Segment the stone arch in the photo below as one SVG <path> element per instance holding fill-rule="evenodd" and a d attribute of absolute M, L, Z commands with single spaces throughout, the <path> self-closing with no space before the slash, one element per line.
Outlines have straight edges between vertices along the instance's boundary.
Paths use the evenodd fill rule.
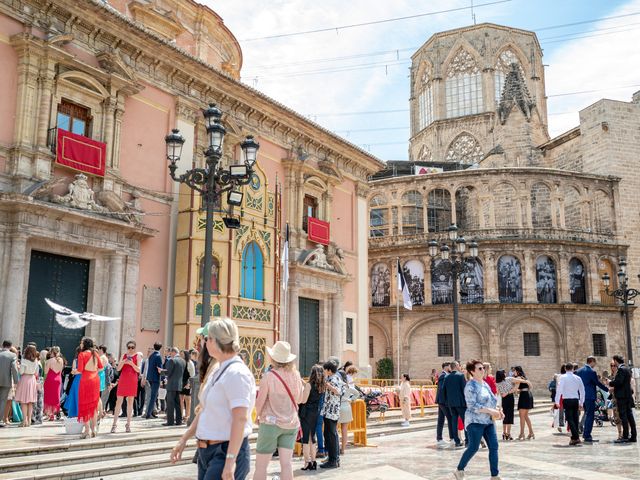
<path fill-rule="evenodd" d="M 506 227 L 517 227 L 519 223 L 517 212 L 518 206 L 518 199 L 517 190 L 514 185 L 507 181 L 501 181 L 490 188 L 493 195 L 493 200 L 495 220 L 495 224 L 497 228 Z"/>
<path fill-rule="evenodd" d="M 432 368 L 439 370 L 442 362 L 453 360 L 453 356 L 438 356 L 438 335 L 453 335 L 453 323 L 450 318 L 440 317 L 419 320 L 405 334 L 403 338 L 403 359 L 404 367 L 412 377 L 425 379 L 429 377 Z M 473 357 L 482 358 L 486 345 L 482 331 L 471 321 L 461 318 L 459 325 L 461 360 L 466 360 Z"/>
<path fill-rule="evenodd" d="M 445 188 L 432 188 L 427 194 L 427 220 L 429 232 L 445 232 L 452 222 L 452 200 L 450 191 Z"/>
<path fill-rule="evenodd" d="M 380 193 L 377 193 L 370 198 L 369 203 L 369 231 L 371 237 L 381 237 L 389 234 L 389 209 L 387 204 L 387 200 L 384 194 Z"/>
<path fill-rule="evenodd" d="M 386 196 L 384 193 L 376 192 L 376 193 L 372 195 L 369 199 L 369 203 L 368 201 L 370 207 L 382 206 L 386 206 L 388 203 Z"/>
<path fill-rule="evenodd" d="M 594 192 L 594 197 L 593 201 L 594 209 L 593 227 L 596 232 L 607 234 L 613 233 L 615 223 L 614 216 L 615 215 L 614 210 L 613 200 L 610 194 L 601 189 L 599 189 Z"/>
<path fill-rule="evenodd" d="M 481 68 L 482 62 L 482 58 L 478 51 L 463 37 L 459 37 L 454 44 L 442 63 L 442 71 L 445 77 L 453 62 L 462 50 L 464 51 L 472 56 L 479 70 Z"/>
<path fill-rule="evenodd" d="M 497 49 L 495 54 L 493 57 L 493 66 L 497 65 L 500 59 L 504 52 L 510 50 L 515 56 L 526 77 L 527 70 L 529 70 L 528 65 L 527 57 L 524 53 L 519 46 L 512 42 L 507 42 Z"/>
<path fill-rule="evenodd" d="M 532 216 L 532 224 L 534 228 L 552 228 L 551 189 L 545 182 L 539 181 L 531 185 L 530 201 Z"/>
<path fill-rule="evenodd" d="M 409 187 L 408 189 L 404 190 L 401 196 L 401 212 L 402 230 L 403 234 L 416 234 L 424 232 L 424 199 L 422 194 L 417 188 Z"/>
<path fill-rule="evenodd" d="M 370 317 L 369 322 L 369 335 L 373 337 L 373 357 L 374 361 L 372 365 L 374 368 L 378 360 L 387 356 L 388 353 L 392 351 L 392 337 L 382 323 Z"/>
<path fill-rule="evenodd" d="M 456 162 L 464 164 L 471 164 L 478 163 L 484 155 L 482 147 L 480 143 L 474 135 L 466 131 L 463 131 L 456 136 L 450 143 L 445 154 L 445 161 L 452 162 Z"/>
<path fill-rule="evenodd" d="M 58 76 L 58 80 L 63 80 L 76 86 L 79 86 L 90 91 L 95 95 L 97 95 L 104 99 L 110 96 L 110 95 L 106 88 L 95 78 L 81 71 L 74 70 L 72 71 L 68 71 L 63 73 Z"/>
<path fill-rule="evenodd" d="M 531 380 L 535 390 L 546 391 L 546 386 L 550 378 L 557 370 L 562 358 L 561 352 L 562 340 L 562 333 L 555 321 L 543 315 L 536 314 L 534 315 L 523 315 L 515 318 L 509 322 L 501 333 L 501 342 L 506 353 L 506 368 L 517 365 L 522 366 L 528 379 Z M 524 333 L 537 334 L 539 351 L 537 356 L 524 355 Z"/>
<path fill-rule="evenodd" d="M 564 204 L 564 214 L 565 228 L 569 230 L 581 230 L 584 228 L 583 221 L 583 207 L 582 209 L 583 202 L 579 189 L 573 185 L 564 185 L 562 189 L 562 193 Z"/>
<path fill-rule="evenodd" d="M 517 63 L 518 66 L 522 74 L 523 79 L 527 78 L 525 72 L 523 59 L 526 58 L 518 47 L 512 43 L 507 43 L 497 50 L 496 54 L 493 58 L 493 65 L 494 69 L 493 80 L 494 94 L 496 105 L 500 102 L 506 76 L 510 69 L 510 63 Z"/>
<path fill-rule="evenodd" d="M 469 185 L 457 187 L 455 193 L 456 217 L 456 223 L 459 228 L 463 232 L 479 228 L 479 216 L 480 214 L 477 201 L 478 192 L 475 186 Z"/>
<path fill-rule="evenodd" d="M 310 186 L 313 188 L 319 189 L 323 191 L 328 191 L 328 186 L 326 182 L 319 177 L 317 176 L 311 176 L 307 178 L 306 178 L 304 182 L 306 186 Z"/>

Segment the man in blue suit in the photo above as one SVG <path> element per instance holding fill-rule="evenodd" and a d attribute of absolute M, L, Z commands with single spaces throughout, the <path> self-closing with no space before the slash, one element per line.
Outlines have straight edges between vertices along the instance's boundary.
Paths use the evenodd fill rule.
<path fill-rule="evenodd" d="M 444 380 L 451 370 L 450 367 L 450 362 L 444 362 L 442 365 L 442 371 L 438 376 L 437 386 L 436 403 L 438 406 L 438 416 L 436 433 L 437 439 L 436 437 L 438 449 L 448 446 L 448 442 L 443 440 L 443 430 L 445 419 L 446 419 L 448 428 L 449 440 L 453 440 L 454 436 L 451 415 L 449 410 L 446 404 L 443 391 L 444 387 Z"/>
<path fill-rule="evenodd" d="M 574 373 L 581 378 L 583 382 L 585 391 L 584 412 L 584 423 L 583 438 L 585 443 L 590 443 L 594 442 L 592 435 L 592 431 L 594 419 L 597 388 L 608 391 L 607 387 L 599 381 L 595 370 L 596 360 L 594 356 L 588 356 L 584 366 Z"/>
<path fill-rule="evenodd" d="M 464 374 L 460 370 L 460 364 L 456 360 L 450 363 L 451 368 L 451 372 L 444 377 L 443 394 L 445 402 L 450 412 L 452 429 L 454 434 L 453 439 L 455 443 L 455 448 L 460 448 L 462 445 L 458 433 L 458 417 L 464 423 L 466 408 L 466 402 L 464 392 L 466 382 Z"/>
<path fill-rule="evenodd" d="M 145 418 L 150 419 L 153 415 L 153 410 L 154 411 L 159 389 L 160 381 L 160 375 L 157 368 L 162 368 L 162 358 L 160 352 L 162 348 L 162 344 L 157 341 L 154 345 L 154 351 L 149 357 L 146 371 L 147 375 L 146 381 L 148 381 L 150 386 L 150 394 L 148 400 Z"/>

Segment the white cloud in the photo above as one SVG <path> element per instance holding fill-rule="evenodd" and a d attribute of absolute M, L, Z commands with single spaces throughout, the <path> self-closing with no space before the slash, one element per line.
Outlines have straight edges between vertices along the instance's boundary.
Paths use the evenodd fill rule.
<path fill-rule="evenodd" d="M 615 99 L 629 101 L 633 92 L 640 90 L 640 86 L 619 89 L 618 87 L 628 85 L 640 85 L 640 48 L 640 28 L 628 25 L 639 22 L 637 16 L 599 22 L 593 25 L 593 30 L 619 26 L 619 29 L 593 31 L 593 36 L 569 41 L 544 60 L 546 67 L 546 79 L 547 95 L 581 91 L 598 90 L 592 93 L 548 98 L 550 135 L 554 136 L 578 125 L 578 111 L 603 98 Z M 620 8 L 609 13 L 608 17 L 632 13 L 640 11 L 640 0 L 632 0 Z M 563 112 L 573 112 L 568 114 L 552 115 Z"/>

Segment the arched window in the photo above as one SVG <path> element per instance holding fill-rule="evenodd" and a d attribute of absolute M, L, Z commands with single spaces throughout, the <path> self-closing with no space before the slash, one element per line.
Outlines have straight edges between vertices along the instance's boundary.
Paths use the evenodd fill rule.
<path fill-rule="evenodd" d="M 430 70 L 426 67 L 420 80 L 420 89 L 418 95 L 418 132 L 433 122 L 433 89 L 431 79 Z"/>
<path fill-rule="evenodd" d="M 613 232 L 614 220 L 614 211 L 612 198 L 608 194 L 601 190 L 597 190 L 595 193 L 594 212 L 595 231 L 606 234 L 610 234 Z"/>
<path fill-rule="evenodd" d="M 571 186 L 564 186 L 563 189 L 564 206 L 565 228 L 569 230 L 580 230 L 583 228 L 582 217 L 582 205 L 580 197 L 580 194 L 577 189 Z"/>
<path fill-rule="evenodd" d="M 518 203 L 516 191 L 514 187 L 507 183 L 501 183 L 492 188 L 493 194 L 495 214 L 495 221 L 496 227 L 514 227 L 518 225 L 517 214 Z"/>
<path fill-rule="evenodd" d="M 449 266 L 449 262 L 438 258 L 432 260 L 431 265 L 431 276 L 432 304 L 451 304 L 453 300 L 453 277 Z"/>
<path fill-rule="evenodd" d="M 451 197 L 449 191 L 442 189 L 434 189 L 428 193 L 428 210 L 427 215 L 429 232 L 445 232 L 451 224 Z"/>
<path fill-rule="evenodd" d="M 611 261 L 605 258 L 599 260 L 598 265 L 599 291 L 601 304 L 606 305 L 616 305 L 617 301 L 614 297 L 610 296 L 606 293 L 606 288 L 602 279 L 605 274 L 609 275 L 610 281 L 609 291 L 616 290 L 617 280 L 617 276 Z"/>
<path fill-rule="evenodd" d="M 472 187 L 461 187 L 456 192 L 456 223 L 460 230 L 467 231 L 477 229 L 479 226 L 478 214 L 476 200 L 476 190 Z"/>
<path fill-rule="evenodd" d="M 219 279 L 220 265 L 218 260 L 216 257 L 212 257 L 211 274 L 211 292 L 216 294 L 220 292 L 219 287 Z M 203 292 L 204 290 L 203 282 L 204 274 L 204 257 L 202 257 L 199 262 L 199 273 L 198 292 Z"/>
<path fill-rule="evenodd" d="M 557 303 L 557 291 L 556 270 L 554 261 L 549 257 L 544 255 L 537 258 L 536 263 L 536 287 L 538 303 L 547 304 L 552 304 Z"/>
<path fill-rule="evenodd" d="M 370 209 L 370 237 L 379 237 L 387 235 L 389 226 L 388 210 L 384 196 L 380 195 L 377 195 L 372 198 L 369 205 Z"/>
<path fill-rule="evenodd" d="M 522 77 L 525 78 L 524 72 L 522 71 L 522 67 L 515 53 L 510 49 L 505 49 L 500 54 L 496 62 L 494 73 L 494 92 L 496 105 L 501 101 L 502 91 L 504 85 L 507 73 L 512 69 L 511 65 L 516 64 L 522 72 Z"/>
<path fill-rule="evenodd" d="M 484 277 L 483 266 L 479 259 L 470 258 L 465 261 L 467 265 L 467 271 L 460 277 L 460 298 L 462 304 L 482 304 L 484 301 Z"/>
<path fill-rule="evenodd" d="M 447 118 L 473 114 L 480 112 L 483 108 L 482 79 L 480 70 L 475 60 L 471 54 L 464 49 L 460 49 L 449 65 L 445 85 L 446 109 L 446 114 Z"/>
<path fill-rule="evenodd" d="M 478 141 L 471 135 L 466 133 L 462 133 L 453 140 L 448 149 L 445 159 L 447 161 L 471 165 L 479 162 L 484 155 L 481 147 Z"/>
<path fill-rule="evenodd" d="M 503 255 L 498 261 L 498 279 L 499 299 L 500 303 L 522 303 L 523 298 L 522 283 L 522 275 L 520 262 L 516 257 L 509 255 Z"/>
<path fill-rule="evenodd" d="M 240 297 L 259 300 L 264 300 L 263 279 L 263 255 L 259 247 L 256 242 L 250 242 L 244 247 L 242 258 L 241 289 Z"/>
<path fill-rule="evenodd" d="M 403 271 L 408 284 L 408 287 L 413 305 L 424 305 L 424 269 L 422 263 L 417 260 L 410 260 L 404 264 Z"/>
<path fill-rule="evenodd" d="M 374 266 L 371 271 L 371 289 L 372 307 L 382 307 L 390 305 L 390 298 L 391 280 L 389 268 L 386 264 L 380 263 Z"/>
<path fill-rule="evenodd" d="M 571 303 L 578 304 L 586 304 L 586 286 L 585 269 L 583 264 L 578 258 L 572 258 L 569 263 L 569 287 L 571 298 Z"/>
<path fill-rule="evenodd" d="M 537 183 L 532 186 L 530 200 L 532 215 L 532 224 L 534 228 L 551 228 L 552 224 L 551 211 L 551 192 L 548 186 L 543 183 Z"/>
<path fill-rule="evenodd" d="M 408 235 L 413 234 L 422 233 L 424 229 L 423 212 L 423 201 L 422 196 L 419 191 L 412 190 L 403 194 L 402 199 L 402 216 L 403 234 Z"/>

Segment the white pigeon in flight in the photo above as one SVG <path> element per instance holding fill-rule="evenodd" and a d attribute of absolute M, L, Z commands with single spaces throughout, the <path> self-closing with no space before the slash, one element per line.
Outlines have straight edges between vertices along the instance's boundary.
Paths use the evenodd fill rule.
<path fill-rule="evenodd" d="M 56 313 L 55 318 L 58 323 L 62 326 L 69 329 L 79 329 L 84 327 L 90 323 L 90 321 L 116 321 L 121 319 L 117 317 L 112 317 L 102 316 L 87 312 L 81 313 L 75 312 L 66 307 L 57 304 L 45 297 L 45 301 Z"/>

